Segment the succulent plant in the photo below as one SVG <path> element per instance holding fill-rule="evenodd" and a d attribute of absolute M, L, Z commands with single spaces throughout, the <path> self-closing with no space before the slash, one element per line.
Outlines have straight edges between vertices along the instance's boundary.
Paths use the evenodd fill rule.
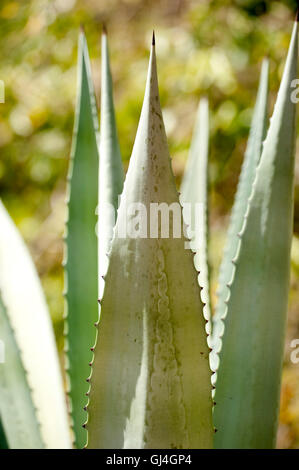
<path fill-rule="evenodd" d="M 180 210 L 179 199 L 171 168 L 159 98 L 154 41 L 153 43 L 144 101 L 132 155 L 118 211 L 115 233 L 109 254 L 109 261 L 101 304 L 98 337 L 92 365 L 91 384 L 88 408 L 88 447 L 137 448 L 159 448 L 210 447 L 212 443 L 212 414 L 211 375 L 208 362 L 209 356 L 200 292 L 191 252 L 185 249 L 183 236 L 178 238 L 161 236 L 161 225 L 157 227 L 158 236 L 152 239 L 149 233 L 141 233 L 149 227 L 142 227 L 142 220 L 128 210 L 130 205 L 142 206 L 150 213 L 151 205 L 163 203 L 169 205 L 176 203 Z M 131 236 L 130 232 L 123 238 L 118 228 L 139 222 L 139 234 Z"/>
<path fill-rule="evenodd" d="M 44 296 L 33 263 L 25 245 L 1 201 L 0 202 L 0 289 L 1 295 L 0 312 L 1 324 L 0 337 L 5 347 L 5 362 L 0 364 L 1 373 L 0 390 L 0 414 L 3 427 L 9 447 L 37 447 L 44 446 L 52 448 L 67 448 L 71 446 L 62 378 L 60 370 L 52 325 Z"/>
<path fill-rule="evenodd" d="M 78 91 L 68 187 L 68 214 L 65 238 L 65 356 L 70 420 L 68 421 L 61 377 L 49 314 L 32 261 L 4 206 L 0 202 L 0 338 L 5 344 L 5 360 L 0 366 L 0 448 L 23 448 L 63 447 L 92 448 L 268 448 L 275 447 L 290 268 L 290 248 L 292 235 L 296 105 L 291 99 L 291 85 L 297 74 L 297 27 L 295 23 L 279 92 L 267 134 L 268 78 L 268 60 L 263 61 L 259 89 L 219 277 L 219 301 L 213 316 L 210 298 L 208 248 L 208 167 L 209 118 L 207 98 L 201 99 L 186 171 L 179 196 L 172 171 L 159 97 L 154 35 L 142 111 L 128 171 L 124 178 L 116 126 L 106 30 L 102 38 L 102 69 L 101 124 L 99 129 L 95 96 L 85 34 L 80 32 L 78 54 Z"/>
<path fill-rule="evenodd" d="M 220 358 L 217 376 L 215 399 L 217 403 L 214 415 L 216 425 L 219 429 L 215 442 L 218 447 L 266 448 L 275 445 L 278 418 L 280 387 L 289 286 L 290 254 L 293 226 L 294 159 L 296 119 L 296 105 L 291 99 L 291 88 L 293 80 L 297 78 L 298 34 L 298 23 L 295 22 L 288 55 L 279 91 L 267 134 L 257 166 L 241 229 L 237 235 L 240 239 L 233 260 L 234 268 L 230 278 L 224 280 L 228 281 L 229 294 L 226 300 L 227 307 L 215 319 L 213 331 L 214 341 L 214 351 Z M 257 139 L 257 148 L 260 147 L 261 128 L 252 139 Z M 258 117 L 263 119 L 265 113 L 261 112 Z"/>

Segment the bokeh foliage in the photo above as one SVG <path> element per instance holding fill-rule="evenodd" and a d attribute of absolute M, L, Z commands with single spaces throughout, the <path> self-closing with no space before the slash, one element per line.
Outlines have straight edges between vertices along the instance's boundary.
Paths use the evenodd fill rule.
<path fill-rule="evenodd" d="M 111 61 L 115 88 L 115 101 L 121 149 L 126 167 L 130 156 L 138 122 L 144 90 L 151 31 L 155 27 L 161 99 L 175 174 L 179 184 L 186 160 L 199 97 L 208 95 L 211 111 L 210 171 L 211 206 L 210 217 L 212 239 L 211 246 L 213 301 L 215 302 L 215 271 L 218 266 L 226 228 L 249 130 L 262 58 L 267 54 L 270 59 L 271 112 L 281 75 L 290 36 L 296 1 L 216 0 L 2 0 L 0 7 L 0 79 L 5 82 L 5 104 L 0 104 L 0 194 L 29 246 L 44 286 L 55 326 L 58 344 L 62 348 L 63 276 L 61 265 L 63 248 L 62 235 L 64 229 L 66 180 L 74 115 L 77 41 L 80 22 L 85 24 L 98 100 L 100 92 L 100 32 L 102 23 L 107 22 L 110 39 Z M 296 173 L 295 234 L 292 259 L 292 278 L 282 397 L 281 421 L 278 443 L 279 447 L 299 447 L 299 365 L 290 364 L 290 340 L 299 337 L 299 194 L 298 186 L 299 169 L 297 164 Z"/>

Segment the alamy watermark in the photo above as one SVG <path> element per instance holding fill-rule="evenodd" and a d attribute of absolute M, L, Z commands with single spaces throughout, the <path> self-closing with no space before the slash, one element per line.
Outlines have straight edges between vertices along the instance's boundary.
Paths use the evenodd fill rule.
<path fill-rule="evenodd" d="M 192 249 L 199 248 L 200 235 L 203 229 L 204 223 L 204 207 L 203 203 L 183 203 L 175 202 L 168 204 L 165 202 L 158 203 L 154 202 L 146 204 L 139 202 L 128 203 L 123 197 L 121 200 L 121 209 L 118 215 L 118 219 L 116 224 L 116 218 L 117 214 L 113 205 L 109 203 L 102 204 L 98 207 L 96 212 L 103 216 L 99 219 L 104 222 L 101 230 L 105 230 L 105 235 L 112 237 L 114 228 L 116 238 L 129 238 L 133 239 L 142 238 L 158 239 L 159 238 L 185 238 L 185 248 L 190 249 L 190 240 L 192 240 Z M 97 225 L 96 231 L 97 235 L 104 235 L 99 233 Z"/>
<path fill-rule="evenodd" d="M 293 79 L 291 83 L 291 88 L 295 88 L 294 89 L 291 93 L 290 100 L 291 98 L 291 102 L 295 104 L 299 102 L 299 79 Z"/>
<path fill-rule="evenodd" d="M 299 364 L 299 339 L 293 339 L 290 344 L 291 349 L 293 349 L 290 355 L 290 361 L 294 364 Z"/>

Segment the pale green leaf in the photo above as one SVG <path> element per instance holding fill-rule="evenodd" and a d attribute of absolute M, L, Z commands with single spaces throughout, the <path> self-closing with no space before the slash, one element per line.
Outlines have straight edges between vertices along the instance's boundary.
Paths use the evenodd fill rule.
<path fill-rule="evenodd" d="M 199 284 L 202 288 L 201 297 L 204 304 L 204 314 L 206 319 L 210 321 L 211 317 L 211 308 L 209 282 L 208 241 L 208 155 L 209 133 L 209 117 L 208 102 L 207 98 L 201 98 L 199 105 L 198 112 L 188 160 L 181 188 L 182 203 L 188 203 L 184 208 L 183 212 L 185 217 L 185 221 L 188 227 L 188 234 L 191 239 L 190 246 L 196 253 L 194 259 L 195 266 L 199 273 L 198 279 Z"/>
<path fill-rule="evenodd" d="M 37 273 L 27 249 L 16 228 L 0 200 L 0 285 L 3 301 L 7 309 L 7 315 L 14 332 L 18 346 L 22 352 L 22 358 L 28 377 L 28 382 L 32 391 L 33 402 L 37 409 L 37 415 L 41 428 L 42 437 L 46 447 L 53 448 L 70 448 L 70 439 L 63 386 L 53 330 L 50 317 Z"/>
<path fill-rule="evenodd" d="M 262 145 L 266 135 L 268 99 L 269 63 L 268 59 L 264 59 L 262 66 L 258 93 L 253 116 L 247 148 L 245 154 L 234 203 L 229 226 L 220 270 L 218 286 L 218 300 L 214 317 L 213 318 L 214 327 L 213 336 L 213 342 L 217 341 L 215 335 L 217 332 L 217 322 L 221 322 L 226 310 L 226 300 L 229 293 L 229 289 L 227 285 L 232 277 L 234 267 L 232 261 L 236 253 L 239 241 L 238 234 L 242 228 L 250 194 L 251 194 L 252 188 L 257 166 L 262 152 Z"/>
<path fill-rule="evenodd" d="M 295 23 L 281 85 L 258 167 L 243 226 L 235 259 L 235 267 L 231 283 L 224 328 L 223 339 L 218 341 L 216 352 L 220 352 L 220 362 L 217 374 L 214 417 L 217 430 L 215 437 L 215 446 L 222 448 L 270 448 L 275 446 L 279 406 L 281 371 L 282 366 L 289 285 L 290 253 L 293 224 L 294 150 L 296 131 L 296 104 L 291 100 L 292 82 L 297 76 L 297 61 L 298 49 L 297 40 L 298 24 Z"/>
<path fill-rule="evenodd" d="M 102 276 L 107 272 L 108 259 L 107 254 L 109 250 L 113 232 L 118 205 L 118 198 L 121 193 L 123 188 L 124 174 L 121 157 L 117 134 L 113 98 L 113 88 L 109 60 L 109 54 L 107 36 L 105 30 L 102 36 L 102 71 L 101 94 L 100 160 L 99 177 L 99 210 L 98 233 L 99 243 L 98 247 L 99 259 L 99 290 L 101 295 L 103 287 L 103 281 Z"/>
<path fill-rule="evenodd" d="M 65 274 L 66 282 L 66 321 L 65 325 L 68 384 L 72 421 L 76 446 L 82 448 L 86 441 L 86 431 L 81 427 L 85 419 L 84 407 L 86 403 L 86 394 L 88 387 L 86 380 L 89 374 L 89 363 L 92 357 L 90 349 L 95 339 L 94 323 L 98 316 L 98 306 L 97 301 L 98 295 L 97 248 L 96 225 L 97 221 L 96 210 L 98 193 L 98 123 L 94 90 L 92 82 L 90 65 L 86 40 L 82 31 L 79 38 L 77 100 L 69 178 L 68 215 L 66 238 Z"/>
<path fill-rule="evenodd" d="M 153 46 L 152 51 L 144 101 L 139 126 L 122 196 L 112 246 L 102 302 L 98 337 L 92 371 L 87 423 L 89 448 L 176 448 L 211 447 L 213 433 L 211 411 L 211 373 L 209 367 L 209 357 L 202 303 L 191 251 L 185 249 L 185 239 L 182 233 L 177 239 L 172 236 L 173 225 L 178 221 L 181 232 L 183 227 L 182 212 L 174 181 L 160 106 L 156 68 L 155 51 Z M 152 238 L 148 232 L 146 220 L 149 216 L 151 206 L 156 203 L 173 204 L 178 209 L 171 220 L 169 238 L 161 238 L 162 224 L 151 222 Z M 127 229 L 123 237 L 121 232 L 126 223 Z M 154 234 L 156 227 L 159 237 Z"/>
<path fill-rule="evenodd" d="M 23 365 L 20 353 L 14 334 L 10 325 L 6 310 L 0 296 L 0 340 L 4 347 L 4 357 L 1 357 L 0 368 L 0 448 L 5 448 L 6 444 L 12 449 L 38 449 L 43 448 L 41 433 L 26 374 Z"/>

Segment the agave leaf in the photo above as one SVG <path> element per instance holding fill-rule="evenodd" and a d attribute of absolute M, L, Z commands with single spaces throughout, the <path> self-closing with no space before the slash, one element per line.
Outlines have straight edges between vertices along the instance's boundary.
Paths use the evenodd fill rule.
<path fill-rule="evenodd" d="M 281 85 L 258 167 L 242 230 L 231 284 L 223 339 L 218 342 L 216 352 L 220 350 L 220 361 L 217 377 L 215 400 L 217 404 L 214 411 L 215 424 L 218 431 L 215 438 L 215 446 L 222 448 L 269 448 L 275 445 L 276 431 L 278 418 L 281 375 L 289 284 L 290 258 L 293 218 L 294 155 L 296 110 L 291 98 L 291 81 L 297 77 L 297 57 L 298 51 L 297 38 L 298 24 L 295 23 Z"/>
<path fill-rule="evenodd" d="M 16 340 L 9 321 L 5 307 L 0 296 L 0 321 L 1 341 L 3 341 L 5 348 L 5 355 L 4 362 L 0 364 L 0 412 L 1 416 L 0 425 L 0 448 L 5 448 L 5 444 L 14 449 L 23 449 L 27 448 L 36 449 L 43 448 L 42 439 L 36 413 L 23 364 Z"/>
<path fill-rule="evenodd" d="M 242 228 L 250 194 L 251 194 L 252 188 L 257 166 L 262 152 L 262 144 L 265 138 L 266 134 L 268 99 L 269 63 L 268 59 L 264 59 L 262 64 L 259 87 L 246 151 L 243 163 L 231 216 L 222 262 L 220 268 L 218 287 L 218 300 L 215 313 L 213 320 L 214 325 L 212 343 L 217 342 L 215 335 L 218 329 L 217 323 L 221 322 L 226 310 L 226 302 L 229 292 L 229 288 L 227 285 L 232 277 L 234 267 L 232 261 L 236 253 L 239 242 L 238 234 Z"/>
<path fill-rule="evenodd" d="M 89 363 L 92 358 L 90 348 L 93 344 L 95 339 L 94 323 L 97 319 L 98 313 L 97 247 L 96 228 L 97 219 L 96 214 L 98 183 L 97 179 L 98 169 L 98 126 L 95 96 L 91 76 L 91 71 L 86 40 L 83 31 L 79 35 L 77 102 L 69 178 L 68 215 L 66 239 L 66 258 L 65 265 L 66 287 L 66 320 L 65 324 L 66 342 L 67 368 L 69 382 L 68 387 L 71 409 L 72 422 L 76 446 L 82 448 L 86 441 L 86 432 L 82 427 L 85 418 L 84 407 L 86 403 L 86 394 L 88 387 L 86 380 L 89 373 Z"/>
<path fill-rule="evenodd" d="M 208 350 L 203 310 L 192 253 L 185 249 L 185 240 L 182 234 L 176 238 L 172 236 L 172 230 L 179 214 L 179 226 L 181 233 L 183 226 L 181 208 L 173 177 L 159 99 L 154 45 L 151 52 L 149 71 L 140 121 L 118 213 L 101 307 L 99 334 L 92 369 L 90 397 L 88 408 L 88 448 L 169 448 L 210 447 L 212 442 L 211 399 L 211 374 L 208 361 Z M 178 210 L 172 219 L 169 238 L 161 238 L 161 220 L 156 224 L 151 222 L 152 236 L 148 233 L 146 211 L 149 218 L 151 205 L 156 203 L 174 204 Z M 126 233 L 122 232 L 126 223 L 127 227 Z"/>
<path fill-rule="evenodd" d="M 99 291 L 101 296 L 104 282 L 102 276 L 107 272 L 108 259 L 107 254 L 109 250 L 113 232 L 118 205 L 118 196 L 122 193 L 124 177 L 124 173 L 122 163 L 120 149 L 118 141 L 113 100 L 113 90 L 109 59 L 109 54 L 107 36 L 105 28 L 102 37 L 102 73 L 101 96 L 101 123 L 100 154 L 99 185 L 99 210 L 98 233 L 99 243 L 98 247 L 99 259 Z"/>
<path fill-rule="evenodd" d="M 198 112 L 187 165 L 181 187 L 181 193 L 182 201 L 192 205 L 189 206 L 190 212 L 185 206 L 183 211 L 187 225 L 191 231 L 189 235 L 191 239 L 190 246 L 196 253 L 194 259 L 195 266 L 199 273 L 198 279 L 199 284 L 202 288 L 201 297 L 204 304 L 204 314 L 206 319 L 210 321 L 211 317 L 211 305 L 210 300 L 209 277 L 208 248 L 208 155 L 209 133 L 209 115 L 208 102 L 207 98 L 201 98 L 199 105 Z"/>
<path fill-rule="evenodd" d="M 42 437 L 46 447 L 53 448 L 69 448 L 70 442 L 67 415 L 61 375 L 53 330 L 50 317 L 40 283 L 34 266 L 27 249 L 11 219 L 0 200 L 0 287 L 3 299 L 7 309 L 7 316 L 16 336 L 16 340 L 22 353 L 24 367 L 28 374 L 28 379 L 41 428 Z"/>

